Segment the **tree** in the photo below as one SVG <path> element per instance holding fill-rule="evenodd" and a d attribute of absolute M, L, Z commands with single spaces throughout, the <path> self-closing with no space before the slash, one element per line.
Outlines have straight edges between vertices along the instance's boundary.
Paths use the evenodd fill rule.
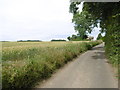
<path fill-rule="evenodd" d="M 73 34 L 72 37 L 74 39 L 78 38 L 77 37 L 77 36 Z"/>
<path fill-rule="evenodd" d="M 111 2 L 113 3 L 107 2 L 101 2 L 103 3 L 97 2 L 92 2 L 94 3 L 89 2 L 85 2 L 84 4 L 83 11 L 82 11 L 84 14 L 85 15 L 79 14 L 78 8 L 79 10 L 78 5 L 81 3 L 76 2 L 72 2 L 70 6 L 70 12 L 73 13 L 73 19 L 75 23 L 75 29 L 81 33 L 82 32 L 87 33 L 85 32 L 91 33 L 92 30 L 88 27 L 93 26 L 93 27 L 97 26 L 98 23 L 100 23 L 100 27 L 102 28 L 101 31 L 101 33 L 105 32 L 106 33 L 104 38 L 105 44 L 105 49 L 107 57 L 111 60 L 109 61 L 115 65 L 117 65 L 120 60 L 120 52 L 117 51 L 120 51 L 120 30 L 119 32 L 120 28 L 120 2 Z M 87 29 L 81 29 L 80 30 L 81 26 L 83 26 Z M 83 17 L 86 15 L 89 15 L 90 18 Z M 85 24 L 81 22 L 84 21 L 85 23 Z M 90 32 L 88 31 L 89 29 L 90 31 Z M 79 25 L 80 23 L 81 25 Z M 118 58 L 119 56 L 119 60 Z"/>
<path fill-rule="evenodd" d="M 72 22 L 76 25 L 74 27 L 76 32 L 78 32 L 78 33 L 83 40 L 85 38 L 83 37 L 89 33 L 91 33 L 92 29 L 96 26 L 97 26 L 97 23 L 94 22 L 96 22 L 94 17 L 91 15 L 93 14 L 91 14 L 86 10 L 85 10 L 81 12 L 79 12 L 78 8 L 79 10 L 78 4 L 79 6 L 80 2 L 72 2 L 70 5 L 70 11 L 69 9 L 70 13 L 73 13 L 73 17 Z"/>
<path fill-rule="evenodd" d="M 89 36 L 85 35 L 84 34 L 83 39 L 87 39 L 88 37 Z"/>
<path fill-rule="evenodd" d="M 76 41 L 87 40 L 88 36 L 86 35 L 82 36 L 84 37 L 82 39 L 81 36 L 79 34 L 75 35 L 73 34 L 71 38 L 70 36 L 66 38 L 70 41 Z"/>
<path fill-rule="evenodd" d="M 100 28 L 101 26 L 102 30 L 101 32 L 106 32 L 107 25 L 109 25 L 111 20 L 114 18 L 115 19 L 116 17 L 117 21 L 116 24 L 120 23 L 120 18 L 117 17 L 120 17 L 120 2 L 115 2 L 111 3 L 107 2 L 99 3 L 101 2 L 92 2 L 94 3 L 89 2 L 85 2 L 84 5 L 82 13 L 80 14 L 78 10 L 79 9 L 78 6 L 80 3 L 81 2 L 72 2 L 70 6 L 70 12 L 73 13 L 73 20 L 77 21 L 76 22 L 75 25 L 79 24 L 79 22 L 86 21 L 84 22 L 88 24 L 88 26 L 86 27 L 88 30 L 90 25 L 87 23 L 91 23 L 93 26 L 93 27 L 97 26 L 97 23 L 100 23 Z M 87 17 L 83 17 L 86 15 Z M 88 16 L 90 18 L 87 18 Z M 80 17 L 80 21 L 79 19 Z"/>
<path fill-rule="evenodd" d="M 65 41 L 67 40 L 57 39 L 53 39 L 50 41 Z"/>
<path fill-rule="evenodd" d="M 79 13 L 78 11 L 73 17 L 72 22 L 76 25 L 74 27 L 76 31 L 77 33 L 78 31 L 78 33 L 82 39 L 84 39 L 84 35 L 85 37 L 89 32 L 90 34 L 93 28 L 93 25 L 92 25 L 94 22 L 93 18 L 94 19 L 91 15 L 92 14 L 90 14 L 86 11 Z"/>
<path fill-rule="evenodd" d="M 70 36 L 66 38 L 69 40 L 70 41 L 71 40 Z"/>

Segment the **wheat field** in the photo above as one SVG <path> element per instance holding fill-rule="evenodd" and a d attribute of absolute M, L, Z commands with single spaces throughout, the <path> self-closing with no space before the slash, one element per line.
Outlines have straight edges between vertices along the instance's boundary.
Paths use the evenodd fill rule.
<path fill-rule="evenodd" d="M 69 42 L 2 42 L 2 80 L 3 88 L 25 88 L 34 86 L 35 83 L 49 77 L 54 71 L 62 66 L 75 57 L 81 53 L 85 52 L 87 50 L 92 48 L 92 47 L 101 43 L 101 41 L 91 41 L 87 42 L 75 41 L 71 41 Z"/>

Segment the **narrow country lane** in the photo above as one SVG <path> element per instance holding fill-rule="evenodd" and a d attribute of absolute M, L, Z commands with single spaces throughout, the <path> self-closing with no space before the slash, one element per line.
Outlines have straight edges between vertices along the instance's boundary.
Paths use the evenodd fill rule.
<path fill-rule="evenodd" d="M 52 75 L 52 77 L 41 84 L 36 86 L 36 88 L 118 88 L 118 81 L 116 77 L 115 78 L 115 73 L 113 73 L 113 71 L 110 65 L 108 64 L 106 59 L 104 55 L 105 53 L 104 48 L 103 50 L 104 44 L 102 44 L 95 47 L 91 50 L 88 51 L 83 54 L 82 54 L 77 58 L 66 65 L 62 68 L 58 70 L 55 74 Z"/>

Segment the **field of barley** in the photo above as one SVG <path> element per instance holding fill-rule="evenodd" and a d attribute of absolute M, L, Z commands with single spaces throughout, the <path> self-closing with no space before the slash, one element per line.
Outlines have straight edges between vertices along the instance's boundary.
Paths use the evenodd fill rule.
<path fill-rule="evenodd" d="M 75 57 L 81 53 L 85 52 L 87 50 L 91 49 L 92 47 L 101 43 L 101 41 L 93 41 L 87 42 L 75 41 L 72 41 L 68 42 L 2 42 L 2 80 L 3 88 L 24 88 L 33 87 L 36 82 L 41 81 L 46 78 L 50 77 L 50 76 L 54 71 L 62 66 Z"/>

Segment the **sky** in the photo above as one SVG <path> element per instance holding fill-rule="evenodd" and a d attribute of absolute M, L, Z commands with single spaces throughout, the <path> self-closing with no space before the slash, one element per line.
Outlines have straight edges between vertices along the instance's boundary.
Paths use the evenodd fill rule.
<path fill-rule="evenodd" d="M 74 29 L 74 24 L 70 21 L 72 21 L 72 15 L 73 14 L 69 13 L 69 7 L 70 3 L 69 0 L 0 0 L 0 37 L 0 41 L 8 41 L 27 40 L 36 40 L 49 41 L 52 39 L 67 39 L 67 37 L 73 35 L 71 34 L 76 34 L 75 30 Z M 95 31 L 90 35 L 96 37 L 99 32 L 100 28 L 95 28 Z M 80 12 L 82 9 L 82 5 L 79 5 L 80 9 L 79 8 Z"/>

